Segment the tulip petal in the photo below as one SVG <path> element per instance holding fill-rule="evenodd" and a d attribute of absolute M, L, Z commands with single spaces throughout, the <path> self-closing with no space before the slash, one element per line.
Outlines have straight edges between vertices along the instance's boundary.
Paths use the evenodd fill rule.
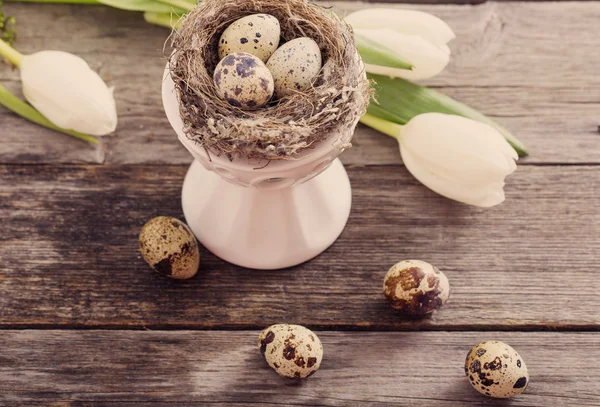
<path fill-rule="evenodd" d="M 467 204 L 480 207 L 491 207 L 502 203 L 505 199 L 503 188 L 504 182 L 495 182 L 479 184 L 473 184 L 463 183 L 446 179 L 433 172 L 425 166 L 405 148 L 401 146 L 400 150 L 403 162 L 411 174 L 421 183 L 433 191 L 447 198 Z"/>
<path fill-rule="evenodd" d="M 488 125 L 459 116 L 436 113 L 426 113 L 415 117 L 402 129 L 400 141 L 405 149 L 413 156 L 433 171 L 443 177 L 461 182 L 480 182 L 503 181 L 505 177 L 516 170 L 516 164 L 514 160 L 519 158 L 514 150 L 497 130 Z"/>
<path fill-rule="evenodd" d="M 449 55 L 451 54 L 451 50 L 448 45 L 444 44 L 442 45 L 438 45 L 438 46 L 441 50 L 445 52 Z"/>
<path fill-rule="evenodd" d="M 419 36 L 413 35 L 405 35 L 389 29 L 355 29 L 356 33 L 393 51 L 404 58 L 411 63 L 415 67 L 410 71 L 385 67 L 370 64 L 366 64 L 367 71 L 371 73 L 414 80 L 426 79 L 437 75 L 446 67 L 449 62 L 450 56 L 444 50 Z"/>
<path fill-rule="evenodd" d="M 100 136 L 112 133 L 117 127 L 117 116 L 114 98 L 111 91 L 97 73 L 93 71 L 83 59 L 68 53 L 57 51 L 43 51 L 23 57 L 21 68 L 21 77 L 24 95 L 31 104 L 52 122 L 60 127 L 92 135 Z"/>
<path fill-rule="evenodd" d="M 372 8 L 357 11 L 345 17 L 345 21 L 352 25 L 354 29 L 388 29 L 393 30 L 401 34 L 419 36 L 431 43 L 438 46 L 444 45 L 456 37 L 452 30 L 444 21 L 437 17 L 428 13 L 414 10 L 386 8 Z"/>

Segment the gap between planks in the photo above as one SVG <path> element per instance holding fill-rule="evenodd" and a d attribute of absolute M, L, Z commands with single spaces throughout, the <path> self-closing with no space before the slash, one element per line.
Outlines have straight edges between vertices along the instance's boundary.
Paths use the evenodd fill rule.
<path fill-rule="evenodd" d="M 498 324 L 486 326 L 466 325 L 439 326 L 427 325 L 427 317 L 420 320 L 412 320 L 413 325 L 399 325 L 394 327 L 387 325 L 327 325 L 304 323 L 305 326 L 313 330 L 344 333 L 351 332 L 400 332 L 404 333 L 411 332 L 477 332 L 484 333 L 488 332 L 575 333 L 593 333 L 600 332 L 600 325 L 589 324 L 585 325 L 570 324 L 542 325 L 519 325 L 515 326 Z M 245 324 L 235 325 L 229 324 L 205 326 L 178 324 L 160 325 L 102 325 L 54 324 L 41 324 L 0 324 L 0 333 L 4 331 L 106 331 L 122 332 L 126 331 L 137 332 L 178 332 L 182 331 L 191 332 L 224 331 L 236 332 L 262 330 L 269 324 Z M 399 321 L 407 322 L 404 318 L 398 317 Z M 395 313 L 390 307 L 389 313 Z"/>
<path fill-rule="evenodd" d="M 285 381 L 263 362 L 257 346 L 258 331 L 157 332 L 57 331 L 2 331 L 0 335 L 0 393 L 7 406 L 48 406 L 111 405 L 152 406 L 176 403 L 192 406 L 211 404 L 222 406 L 246 405 L 317 406 L 343 407 L 350 406 L 435 406 L 454 407 L 471 405 L 500 406 L 598 406 L 600 399 L 600 365 L 594 361 L 600 359 L 600 334 L 580 333 L 467 332 L 355 333 L 316 331 L 324 346 L 324 360 L 317 374 L 303 382 Z M 522 395 L 509 401 L 486 398 L 472 389 L 464 374 L 464 360 L 471 347 L 484 340 L 499 340 L 508 343 L 518 351 L 529 369 L 530 386 Z"/>
<path fill-rule="evenodd" d="M 190 163 L 172 164 L 162 162 L 150 164 L 146 163 L 121 164 L 115 163 L 59 163 L 55 164 L 40 162 L 25 162 L 21 163 L 17 162 L 3 163 L 0 162 L 0 166 L 9 167 L 37 167 L 60 168 L 77 168 L 88 167 L 92 168 L 96 167 L 113 168 L 142 168 L 146 167 L 177 168 L 186 168 L 190 166 L 192 162 L 190 158 Z M 589 167 L 600 166 L 600 162 L 579 162 L 575 163 L 553 162 L 532 162 L 522 161 L 528 159 L 526 157 L 518 159 L 518 167 Z M 361 163 L 345 162 L 343 154 L 340 158 L 346 169 L 353 168 L 388 167 L 405 167 L 402 162 L 397 163 L 365 164 Z"/>

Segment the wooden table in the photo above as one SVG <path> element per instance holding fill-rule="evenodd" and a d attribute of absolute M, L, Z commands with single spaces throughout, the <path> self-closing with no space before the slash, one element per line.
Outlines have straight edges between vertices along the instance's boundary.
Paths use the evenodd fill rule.
<path fill-rule="evenodd" d="M 191 157 L 177 141 L 164 116 L 159 93 L 166 29 L 147 25 L 138 14 L 94 6 L 6 4 L 5 11 L 18 17 L 18 47 L 25 53 L 54 47 L 81 55 L 115 88 L 120 118 L 119 131 L 96 148 L 62 135 L 43 130 L 0 108 L 0 406 L 355 406 L 460 406 L 464 405 L 561 406 L 600 406 L 600 267 L 600 39 L 599 34 L 600 2 L 526 3 L 489 2 L 476 5 L 411 5 L 444 18 L 457 33 L 451 66 L 428 84 L 499 119 L 529 146 L 531 154 L 506 184 L 507 203 L 490 210 L 477 209 L 443 199 L 422 186 L 402 167 L 395 141 L 362 127 L 357 130 L 355 147 L 342 156 L 352 180 L 354 205 L 347 229 L 335 245 L 313 261 L 289 270 L 262 272 L 233 267 L 203 250 L 201 271 L 192 281 L 176 282 L 150 271 L 138 253 L 137 236 L 142 225 L 157 214 L 182 218 L 180 188 Z M 451 301 L 431 318 L 411 322 L 393 314 L 380 292 L 384 274 L 393 263 L 408 258 L 426 259 L 441 268 L 451 279 Z M 471 388 L 463 373 L 464 358 L 472 345 L 487 339 L 503 340 L 514 346 L 526 360 L 532 380 L 528 391 L 511 403 L 483 398 Z M 318 332 L 326 349 L 320 373 L 302 384 L 283 382 L 262 360 L 256 346 L 258 330 L 277 322 L 304 324 Z M 18 92 L 18 72 L 2 65 L 0 81 Z M 332 3 L 342 13 L 366 6 L 355 2 Z"/>

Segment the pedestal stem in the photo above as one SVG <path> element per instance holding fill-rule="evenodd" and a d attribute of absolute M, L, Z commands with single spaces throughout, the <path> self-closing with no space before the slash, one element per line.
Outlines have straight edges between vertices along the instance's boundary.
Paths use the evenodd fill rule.
<path fill-rule="evenodd" d="M 205 169 L 197 161 L 192 164 L 185 179 L 182 194 L 183 210 L 188 224 L 203 245 L 217 256 L 233 264 L 254 269 L 278 269 L 290 267 L 307 261 L 320 254 L 335 242 L 343 230 L 349 216 L 351 204 L 351 191 L 349 179 L 343 166 L 339 160 L 335 160 L 332 165 L 319 176 L 301 185 L 287 188 L 269 190 L 243 187 L 230 184 L 214 173 Z"/>

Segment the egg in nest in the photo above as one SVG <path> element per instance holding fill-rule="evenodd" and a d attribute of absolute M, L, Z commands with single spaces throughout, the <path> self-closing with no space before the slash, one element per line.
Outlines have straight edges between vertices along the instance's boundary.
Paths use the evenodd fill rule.
<path fill-rule="evenodd" d="M 281 32 L 280 23 L 274 16 L 267 14 L 254 14 L 242 18 L 234 22 L 225 30 L 220 38 L 218 48 L 219 59 L 222 59 L 233 53 L 240 52 L 244 52 L 252 54 L 256 56 L 264 62 L 266 62 L 279 46 Z"/>
<path fill-rule="evenodd" d="M 215 70 L 213 77 L 216 89 L 220 97 L 231 105 L 246 110 L 253 110 L 263 107 L 269 102 L 273 95 L 274 89 L 274 82 L 270 71 L 260 59 L 252 54 L 242 52 L 238 52 L 229 55 L 220 61 Z"/>
<path fill-rule="evenodd" d="M 485 341 L 473 347 L 467 356 L 465 363 L 465 373 L 472 386 L 480 393 L 495 398 L 509 398 L 521 394 L 527 387 L 529 383 L 529 377 L 527 368 L 523 359 L 513 348 L 505 343 L 498 341 Z"/>
<path fill-rule="evenodd" d="M 276 98 L 281 98 L 308 89 L 315 81 L 322 67 L 322 55 L 319 46 L 313 39 L 306 37 L 301 37 L 290 41 L 284 44 L 272 54 L 266 65 L 273 75 L 275 88 L 275 94 Z"/>

